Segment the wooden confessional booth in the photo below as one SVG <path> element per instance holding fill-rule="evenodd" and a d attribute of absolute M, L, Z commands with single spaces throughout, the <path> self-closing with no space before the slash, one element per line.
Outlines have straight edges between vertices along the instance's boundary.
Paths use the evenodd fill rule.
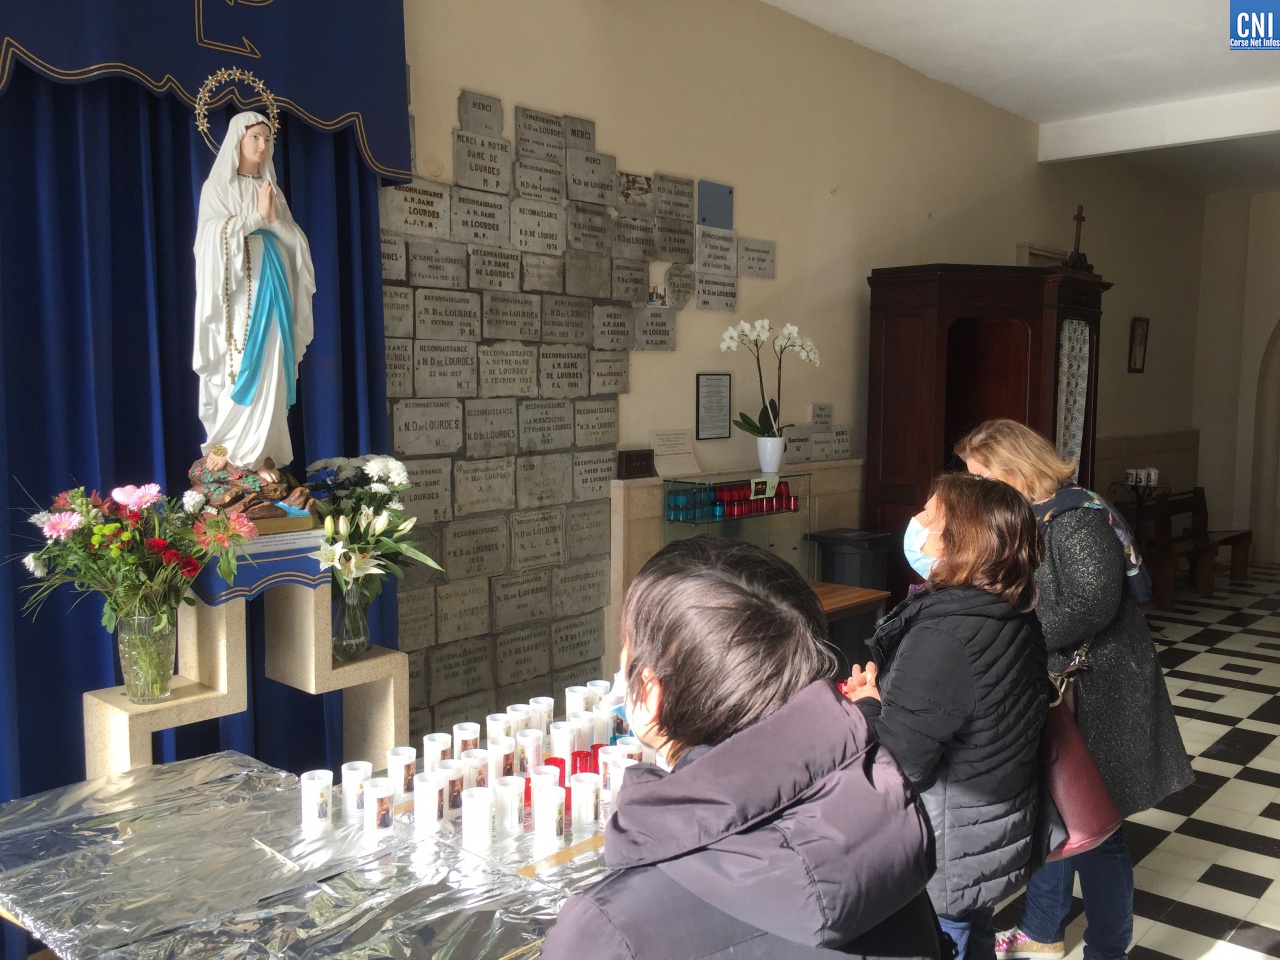
<path fill-rule="evenodd" d="M 865 528 L 902 536 L 910 518 L 922 508 L 934 476 L 946 469 L 965 468 L 953 453 L 954 444 L 970 429 L 988 418 L 1005 417 L 1024 422 L 1052 439 L 1064 457 L 1079 459 L 1079 481 L 1087 487 L 1093 483 L 1098 356 L 1102 294 L 1112 286 L 1096 274 L 1068 268 L 935 264 L 872 270 L 870 278 L 869 393 L 864 515 Z M 919 581 L 896 548 L 891 555 L 888 584 L 895 601 L 904 597 L 908 583 Z"/>

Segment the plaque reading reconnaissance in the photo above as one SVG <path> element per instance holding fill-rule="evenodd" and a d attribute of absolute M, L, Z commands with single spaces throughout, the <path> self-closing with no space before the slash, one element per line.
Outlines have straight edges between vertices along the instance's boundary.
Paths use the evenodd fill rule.
<path fill-rule="evenodd" d="M 515 462 L 513 456 L 486 460 L 458 460 L 454 462 L 454 510 L 455 516 L 513 509 L 515 505 Z"/>
<path fill-rule="evenodd" d="M 641 220 L 619 217 L 614 220 L 612 227 L 612 255 L 616 258 L 647 261 L 656 259 L 656 242 L 655 225 L 653 220 Z"/>
<path fill-rule="evenodd" d="M 547 343 L 567 343 L 590 344 L 592 337 L 592 300 L 567 296 L 543 296 L 542 301 L 542 340 Z"/>
<path fill-rule="evenodd" d="M 495 653 L 498 685 L 505 687 L 545 677 L 550 669 L 550 629 L 548 624 L 523 627 L 502 633 L 495 641 Z M 508 695 L 502 699 L 523 700 L 528 696 Z M 549 571 L 542 571 L 540 575 L 548 578 L 548 610 L 549 606 Z M 495 626 L 497 630 L 497 615 L 495 610 Z"/>
<path fill-rule="evenodd" d="M 445 526 L 442 535 L 442 548 L 444 571 L 451 581 L 474 576 L 485 576 L 507 572 L 509 551 L 509 531 L 505 515 L 471 521 L 456 521 Z"/>
<path fill-rule="evenodd" d="M 516 106 L 515 111 L 515 132 L 518 152 L 520 156 L 560 163 L 565 163 L 565 137 L 562 117 L 524 107 Z"/>
<path fill-rule="evenodd" d="M 628 368 L 628 353 L 624 351 L 604 351 L 592 350 L 590 356 L 590 393 L 594 395 L 599 394 L 615 394 L 629 392 Z"/>
<path fill-rule="evenodd" d="M 549 293 L 562 293 L 564 289 L 564 260 L 560 257 L 545 256 L 528 253 L 522 253 L 522 290 Z"/>
<path fill-rule="evenodd" d="M 773 279 L 775 275 L 775 253 L 776 247 L 775 242 L 738 237 L 738 275 L 758 278 Z"/>
<path fill-rule="evenodd" d="M 551 627 L 551 657 L 553 668 L 558 670 L 604 655 L 604 628 L 603 611 L 597 610 L 590 613 L 554 623 Z"/>
<path fill-rule="evenodd" d="M 565 507 L 557 507 L 532 512 L 516 513 L 510 516 L 512 569 L 517 571 L 561 563 L 565 560 L 564 534 L 565 518 Z"/>
<path fill-rule="evenodd" d="M 483 332 L 486 339 L 506 339 L 539 340 L 541 335 L 541 299 L 537 294 L 485 291 L 483 295 Z"/>
<path fill-rule="evenodd" d="M 487 637 L 477 636 L 431 647 L 427 652 L 428 702 L 433 706 L 444 700 L 452 701 L 468 693 L 483 693 L 491 695 L 487 689 L 492 686 L 492 671 L 490 665 L 490 644 Z M 442 703 L 434 716 L 440 717 L 444 707 Z M 443 600 L 441 604 L 441 617 L 443 620 Z"/>
<path fill-rule="evenodd" d="M 511 188 L 512 154 L 510 143 L 498 137 L 456 129 L 453 133 L 454 139 L 454 185 L 490 192 L 506 194 Z"/>
<path fill-rule="evenodd" d="M 574 476 L 573 483 L 575 501 L 597 500 L 609 496 L 610 485 L 616 471 L 616 453 L 612 448 L 600 451 L 575 451 L 573 464 Z"/>
<path fill-rule="evenodd" d="M 714 274 L 726 276 L 736 276 L 738 259 L 736 234 L 732 231 L 698 225 L 697 230 L 696 273 L 701 274 Z"/>
<path fill-rule="evenodd" d="M 425 525 L 452 519 L 451 461 L 448 457 L 435 459 L 413 459 L 405 464 L 411 486 L 400 494 L 407 515 L 418 519 L 419 523 Z"/>
<path fill-rule="evenodd" d="M 392 421 L 393 446 L 396 453 L 402 456 L 451 455 L 462 447 L 462 403 L 455 399 L 406 399 L 393 404 Z"/>
<path fill-rule="evenodd" d="M 644 303 L 648 292 L 648 265 L 645 261 L 626 260 L 614 258 L 612 262 L 612 299 L 629 303 Z"/>
<path fill-rule="evenodd" d="M 509 243 L 510 227 L 509 201 L 505 196 L 454 186 L 451 193 L 451 224 L 450 239 L 457 242 L 503 247 Z"/>
<path fill-rule="evenodd" d="M 449 290 L 418 289 L 414 291 L 415 307 L 415 335 L 418 339 L 433 340 L 478 341 L 480 337 L 480 294 Z"/>
<path fill-rule="evenodd" d="M 566 248 L 566 220 L 564 211 L 558 203 L 516 198 L 511 202 L 511 246 L 521 251 L 545 255 L 562 255 Z"/>
<path fill-rule="evenodd" d="M 490 621 L 488 582 L 486 578 L 472 578 L 441 585 L 437 591 L 437 601 L 439 642 L 444 644 L 473 637 L 479 637 L 489 631 Z M 442 692 L 441 696 L 453 697 L 469 691 L 465 689 L 450 689 Z"/>
<path fill-rule="evenodd" d="M 387 398 L 410 397 L 414 396 L 413 370 L 414 366 L 414 343 L 412 339 L 400 339 L 386 338 L 384 342 Z"/>
<path fill-rule="evenodd" d="M 639 307 L 636 312 L 636 328 L 635 349 L 650 351 L 671 351 L 675 349 L 675 312 L 672 308 L 658 307 Z"/>
<path fill-rule="evenodd" d="M 657 260 L 678 263 L 692 263 L 695 258 L 695 239 L 694 224 L 690 221 L 672 219 L 663 217 L 656 220 Z"/>
<path fill-rule="evenodd" d="M 617 444 L 619 436 L 619 407 L 617 398 L 579 400 L 574 403 L 576 446 L 589 447 Z"/>
<path fill-rule="evenodd" d="M 380 229 L 393 233 L 433 239 L 448 239 L 450 227 L 450 186 L 420 179 L 415 179 L 409 183 L 383 187 L 379 193 Z"/>
<path fill-rule="evenodd" d="M 517 449 L 517 408 L 515 399 L 483 399 L 465 401 L 465 423 L 466 455 L 470 458 L 501 457 L 514 454 Z"/>
<path fill-rule="evenodd" d="M 616 177 L 616 210 L 620 216 L 652 220 L 655 210 L 652 178 L 644 175 L 617 172 Z"/>
<path fill-rule="evenodd" d="M 458 115 L 461 128 L 470 132 L 502 136 L 504 115 L 502 103 L 500 99 L 479 94 L 471 91 L 463 90 L 458 97 Z"/>
<path fill-rule="evenodd" d="M 571 249 L 566 254 L 565 281 L 565 292 L 570 295 L 605 299 L 610 298 L 612 286 L 611 263 L 609 256 Z"/>
<path fill-rule="evenodd" d="M 573 447 L 574 441 L 574 421 L 572 400 L 521 400 L 519 406 L 519 448 L 521 452 L 542 452 Z"/>
<path fill-rule="evenodd" d="M 655 200 L 655 211 L 658 216 L 691 221 L 695 221 L 695 186 L 693 180 L 659 173 L 654 176 L 653 185 Z"/>
<path fill-rule="evenodd" d="M 384 337 L 393 338 L 411 338 L 413 334 L 413 290 L 409 287 L 384 285 L 383 290 L 384 324 Z"/>
<path fill-rule="evenodd" d="M 469 283 L 470 287 L 509 292 L 518 292 L 520 287 L 521 265 L 521 255 L 514 251 L 476 247 L 469 249 Z"/>
<path fill-rule="evenodd" d="M 550 618 L 550 570 L 521 573 L 504 577 L 496 577 L 491 580 L 493 603 L 493 629 L 501 631 L 512 627 Z M 513 570 L 525 569 L 516 564 L 514 523 L 519 514 L 513 516 Z M 499 642 L 499 669 L 500 683 L 502 675 L 501 642 Z"/>
<path fill-rule="evenodd" d="M 611 219 L 605 207 L 593 204 L 570 202 L 568 209 L 568 224 L 567 243 L 570 248 L 605 255 L 611 254 Z"/>
<path fill-rule="evenodd" d="M 556 505 L 571 502 L 573 498 L 573 456 L 569 453 L 550 454 L 517 457 L 517 507 L 522 510 Z"/>
<path fill-rule="evenodd" d="M 605 606 L 609 601 L 610 577 L 610 562 L 608 556 L 598 559 L 585 560 L 555 568 L 553 572 L 552 595 L 552 615 L 558 617 L 580 614 Z"/>
<path fill-rule="evenodd" d="M 615 305 L 596 305 L 593 309 L 593 347 L 598 350 L 629 350 L 634 344 L 634 332 L 635 312 L 634 308 Z"/>
<path fill-rule="evenodd" d="M 537 347 L 515 341 L 501 341 L 493 344 L 481 346 L 477 350 L 479 363 L 479 396 L 483 398 L 510 396 L 534 398 L 538 396 Z"/>
<path fill-rule="evenodd" d="M 697 309 L 736 313 L 737 277 L 698 273 L 697 278 Z"/>
<path fill-rule="evenodd" d="M 587 396 L 589 385 L 588 349 L 583 346 L 557 345 L 551 346 L 545 345 L 539 348 L 539 376 L 541 397 L 561 399 Z"/>
<path fill-rule="evenodd" d="M 573 149 L 567 151 L 566 169 L 568 199 L 610 206 L 615 203 L 615 183 L 616 161 L 613 156 Z"/>
<path fill-rule="evenodd" d="M 468 282 L 468 267 L 467 250 L 465 244 L 442 241 L 419 241 L 409 243 L 409 264 L 408 273 L 409 281 L 415 286 L 462 290 L 466 289 Z"/>
<path fill-rule="evenodd" d="M 520 197 L 560 204 L 565 198 L 565 172 L 561 163 L 526 157 L 522 157 L 515 162 L 514 175 L 516 190 Z"/>
<path fill-rule="evenodd" d="M 471 397 L 476 396 L 477 346 L 472 342 L 418 340 L 414 345 L 414 392 L 418 397 L 433 398 Z"/>
<path fill-rule="evenodd" d="M 611 544 L 610 537 L 611 505 L 605 500 L 569 506 L 566 523 L 566 538 L 570 560 L 582 559 L 588 556 L 609 553 Z"/>
<path fill-rule="evenodd" d="M 406 280 L 406 267 L 405 240 L 394 237 L 382 236 L 380 241 L 381 247 L 382 275 L 383 280 L 402 281 Z"/>

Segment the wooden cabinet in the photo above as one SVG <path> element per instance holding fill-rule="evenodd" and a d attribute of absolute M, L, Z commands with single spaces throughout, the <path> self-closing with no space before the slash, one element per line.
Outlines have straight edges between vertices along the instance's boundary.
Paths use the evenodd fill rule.
<path fill-rule="evenodd" d="M 1098 352 L 1102 294 L 1112 285 L 1095 274 L 1063 268 L 933 264 L 873 270 L 870 278 L 869 394 L 864 524 L 874 530 L 901 534 L 927 498 L 931 480 L 944 469 L 964 467 L 952 454 L 956 441 L 975 425 L 994 416 L 1022 421 L 1054 440 L 1064 456 L 1078 459 L 1080 483 L 1092 485 L 1094 459 Z M 890 589 L 900 598 L 913 576 L 898 552 L 890 568 Z"/>

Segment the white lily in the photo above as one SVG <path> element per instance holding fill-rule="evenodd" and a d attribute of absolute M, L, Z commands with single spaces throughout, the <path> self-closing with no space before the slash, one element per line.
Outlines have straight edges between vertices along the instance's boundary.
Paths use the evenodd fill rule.
<path fill-rule="evenodd" d="M 349 515 L 343 514 L 338 518 L 337 529 L 339 534 L 343 540 L 348 539 L 351 531 L 351 523 Z"/>
<path fill-rule="evenodd" d="M 322 542 L 315 553 L 308 555 L 319 561 L 320 569 L 324 570 L 340 566 L 344 560 L 345 548 L 342 540 L 331 544 Z"/>
<path fill-rule="evenodd" d="M 368 554 L 357 554 L 352 557 L 349 574 L 352 578 L 380 574 L 384 572 L 377 558 Z"/>
<path fill-rule="evenodd" d="M 390 522 L 390 515 L 386 511 L 380 512 L 373 521 L 371 531 L 373 536 L 377 537 L 383 534 Z"/>
<path fill-rule="evenodd" d="M 359 517 L 357 523 L 359 529 L 364 529 L 374 522 L 376 515 L 371 507 L 366 504 L 361 506 Z"/>
<path fill-rule="evenodd" d="M 335 532 L 333 516 L 329 515 L 325 517 L 324 523 L 324 527 L 327 539 L 332 540 L 334 536 Z"/>
<path fill-rule="evenodd" d="M 396 533 L 398 535 L 407 534 L 416 524 L 419 518 L 415 517 L 410 517 L 401 522 L 397 528 Z"/>

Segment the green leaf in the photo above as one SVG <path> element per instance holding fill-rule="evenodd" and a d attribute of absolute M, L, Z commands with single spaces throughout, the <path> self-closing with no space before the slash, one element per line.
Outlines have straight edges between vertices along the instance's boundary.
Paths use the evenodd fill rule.
<path fill-rule="evenodd" d="M 734 421 L 734 425 L 745 432 L 753 436 L 759 437 L 765 435 L 757 423 L 744 413 L 740 412 L 738 420 Z"/>

